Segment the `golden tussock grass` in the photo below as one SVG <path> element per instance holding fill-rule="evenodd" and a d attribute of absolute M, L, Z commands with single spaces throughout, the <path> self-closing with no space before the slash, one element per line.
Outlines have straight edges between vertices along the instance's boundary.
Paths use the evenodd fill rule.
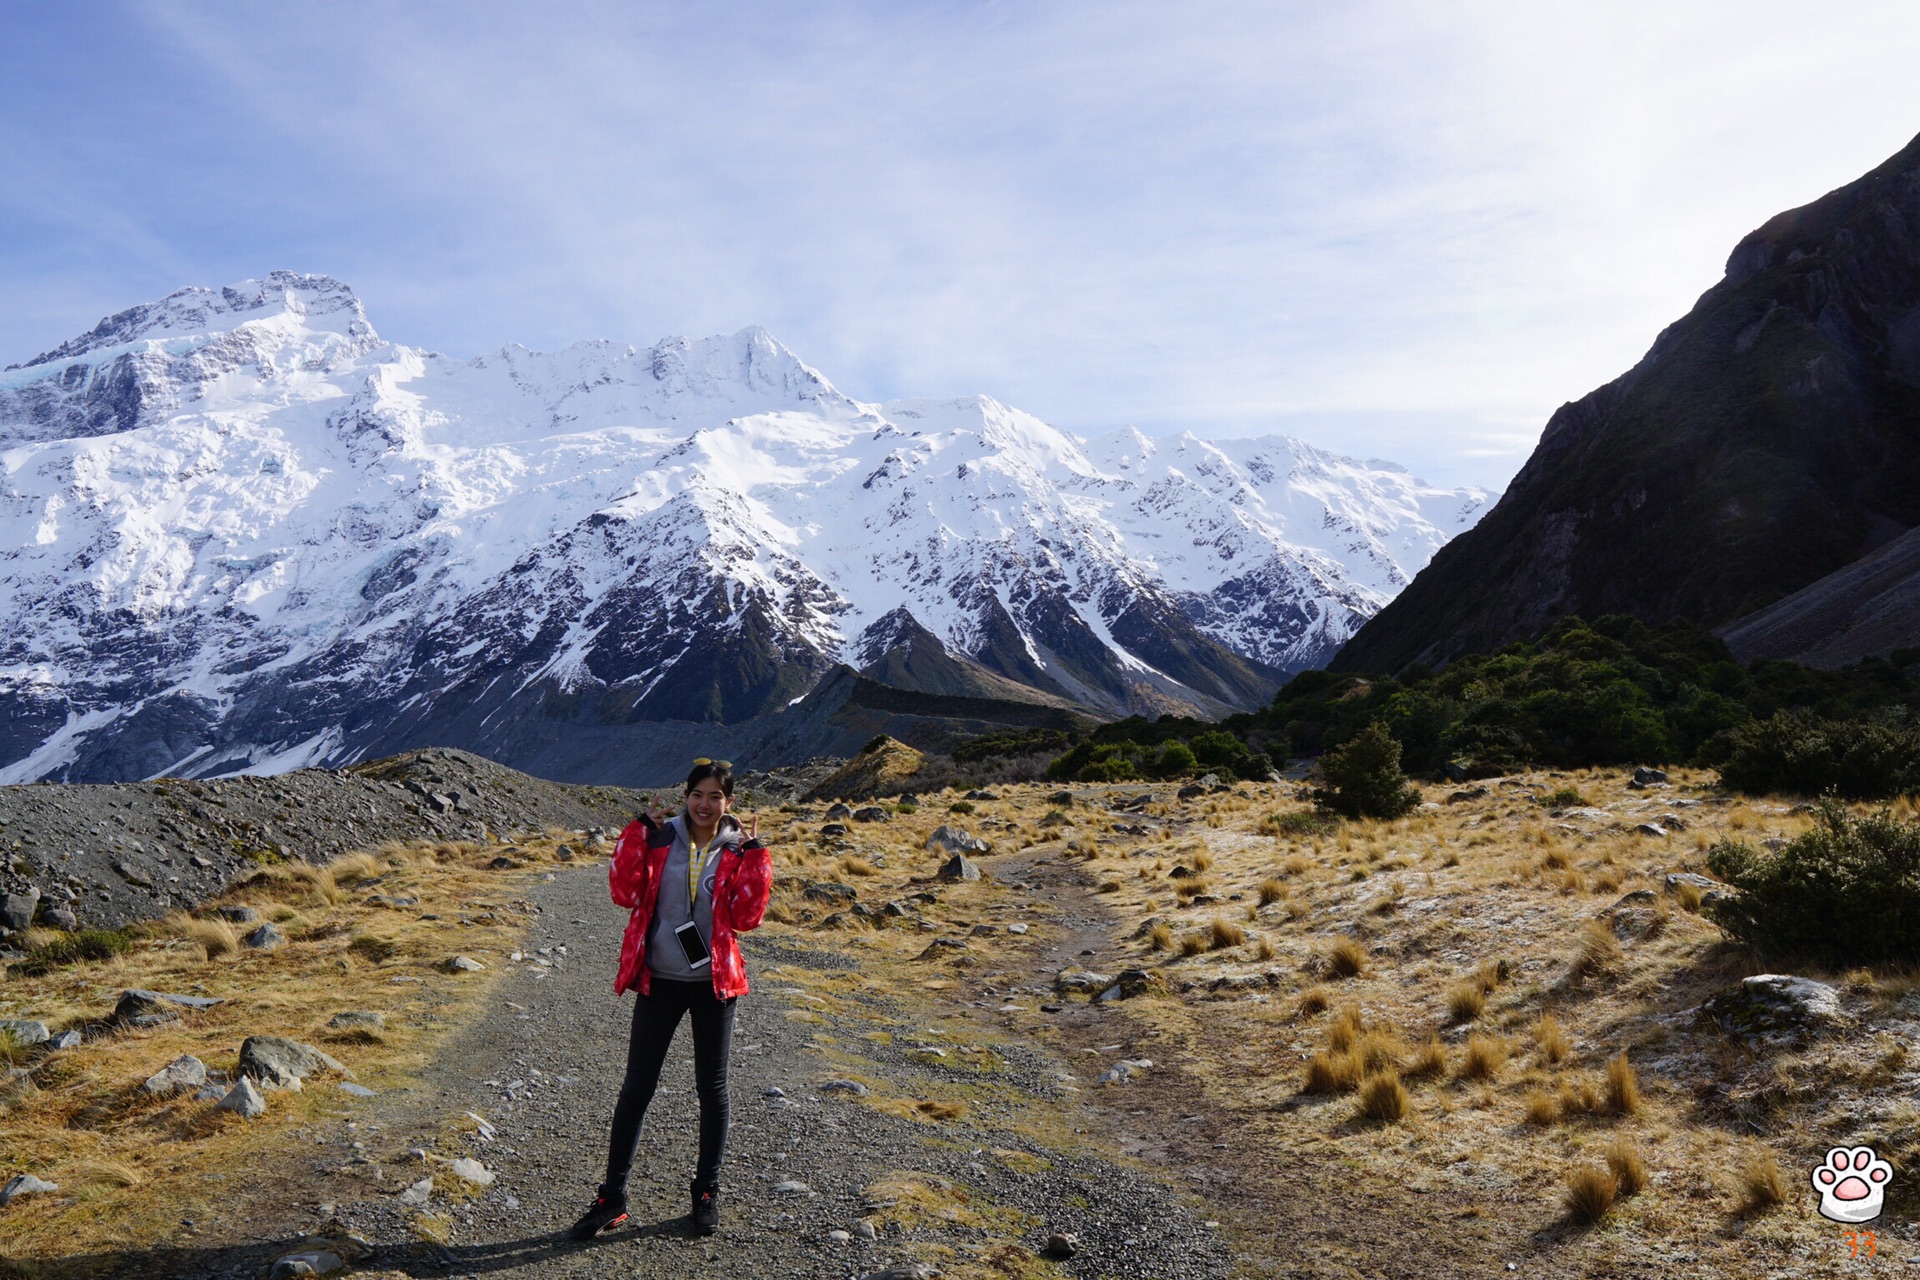
<path fill-rule="evenodd" d="M 1313 868 L 1314 863 L 1305 856 L 1296 854 L 1285 860 L 1281 865 L 1282 874 L 1297 877 L 1304 874 Z"/>
<path fill-rule="evenodd" d="M 1428 1039 L 1414 1052 L 1403 1073 L 1408 1078 L 1440 1078 L 1446 1075 L 1449 1063 L 1445 1044 L 1436 1033 L 1429 1035 Z"/>
<path fill-rule="evenodd" d="M 1191 932 L 1181 938 L 1179 950 L 1180 955 L 1184 957 L 1194 957 L 1205 953 L 1208 949 L 1209 941 L 1207 935 L 1202 932 Z"/>
<path fill-rule="evenodd" d="M 1211 869 L 1214 864 L 1214 859 L 1211 853 L 1204 847 L 1191 852 L 1190 862 L 1196 873 L 1203 873 Z"/>
<path fill-rule="evenodd" d="M 1736 1187 L 1738 1212 L 1743 1215 L 1753 1215 L 1767 1212 L 1784 1204 L 1788 1195 L 1787 1185 L 1774 1154 L 1769 1150 L 1761 1149 L 1750 1153 L 1740 1168 Z"/>
<path fill-rule="evenodd" d="M 1619 1181 L 1610 1170 L 1591 1166 L 1579 1166 L 1568 1175 L 1563 1197 L 1563 1204 L 1570 1219 L 1577 1224 L 1588 1225 L 1596 1223 L 1611 1210 L 1620 1191 Z"/>
<path fill-rule="evenodd" d="M 1208 944 L 1210 949 L 1219 950 L 1241 945 L 1246 941 L 1246 932 L 1240 925 L 1222 918 L 1216 917 L 1211 922 L 1208 928 Z"/>
<path fill-rule="evenodd" d="M 1699 887 L 1689 883 L 1681 882 L 1675 886 L 1673 897 L 1681 909 L 1691 914 L 1698 914 L 1703 903 L 1703 893 Z"/>
<path fill-rule="evenodd" d="M 858 877 L 870 877 L 878 874 L 879 868 L 869 860 L 863 857 L 849 855 L 839 859 L 838 868 L 843 875 Z"/>
<path fill-rule="evenodd" d="M 1544 869 L 1559 871 L 1565 871 L 1571 868 L 1571 859 L 1564 849 L 1552 848 L 1544 855 L 1541 864 Z"/>
<path fill-rule="evenodd" d="M 1359 1092 L 1358 1115 L 1363 1119 L 1380 1123 L 1394 1123 L 1405 1119 L 1411 1111 L 1410 1096 L 1397 1074 L 1391 1071 L 1384 1071 L 1367 1077 L 1360 1085 Z"/>
<path fill-rule="evenodd" d="M 1487 993 L 1478 982 L 1468 981 L 1455 984 L 1447 991 L 1447 1007 L 1451 1020 L 1457 1023 L 1470 1022 L 1480 1017 L 1486 1007 Z"/>
<path fill-rule="evenodd" d="M 1344 1051 L 1327 1049 L 1313 1055 L 1307 1063 L 1302 1088 L 1304 1094 L 1329 1094 L 1349 1092 L 1357 1088 L 1364 1069 L 1363 1061 L 1357 1053 L 1350 1049 Z"/>
<path fill-rule="evenodd" d="M 1534 1024 L 1532 1028 L 1538 1062 L 1546 1066 L 1558 1066 L 1570 1060 L 1572 1053 L 1571 1042 L 1563 1026 L 1552 1013 L 1543 1013 Z"/>
<path fill-rule="evenodd" d="M 1504 1037 L 1484 1035 L 1476 1032 L 1469 1036 L 1456 1074 L 1457 1078 L 1465 1080 L 1491 1080 L 1497 1077 L 1508 1061 L 1510 1050 Z"/>
<path fill-rule="evenodd" d="M 1329 994 L 1324 987 L 1316 985 L 1303 991 L 1297 1004 L 1297 1016 L 1304 1018 L 1314 1016 L 1326 1010 L 1330 1004 Z"/>
<path fill-rule="evenodd" d="M 1343 1052 L 1353 1047 L 1364 1030 L 1363 1015 L 1358 1007 L 1349 1005 L 1338 1011 L 1330 1023 L 1327 1034 L 1329 1046 L 1337 1051 Z"/>
<path fill-rule="evenodd" d="M 1268 961 L 1275 959 L 1278 953 L 1271 940 L 1263 936 L 1257 942 L 1254 949 L 1254 955 L 1257 960 Z"/>
<path fill-rule="evenodd" d="M 1177 882 L 1175 886 L 1176 898 L 1184 902 L 1205 892 L 1208 888 L 1208 882 L 1203 878 L 1186 878 Z"/>
<path fill-rule="evenodd" d="M 1536 1086 L 1527 1090 L 1523 1097 L 1522 1116 L 1524 1124 L 1540 1127 L 1550 1126 L 1560 1119 L 1560 1111 L 1554 1095 Z"/>
<path fill-rule="evenodd" d="M 1285 883 L 1278 879 L 1270 878 L 1261 882 L 1257 889 L 1258 905 L 1265 906 L 1281 900 L 1287 896 L 1288 888 Z"/>
<path fill-rule="evenodd" d="M 1623 1051 L 1607 1062 L 1606 1075 L 1606 1107 L 1610 1113 L 1620 1117 L 1641 1113 L 1643 1102 L 1635 1071 Z"/>
<path fill-rule="evenodd" d="M 1347 979 L 1359 976 L 1365 971 L 1367 963 L 1366 952 L 1358 942 L 1351 938 L 1342 938 L 1331 944 L 1322 954 L 1322 960 L 1327 973 L 1336 978 Z"/>
<path fill-rule="evenodd" d="M 1649 1184 L 1649 1175 L 1644 1158 L 1635 1144 L 1624 1134 L 1618 1134 L 1606 1149 L 1604 1158 L 1618 1185 L 1619 1193 L 1623 1198 L 1639 1194 Z"/>
<path fill-rule="evenodd" d="M 337 884 L 349 884 L 379 878 L 387 869 L 376 855 L 366 851 L 360 851 L 344 855 L 327 864 Z"/>
<path fill-rule="evenodd" d="M 1104 894 L 1120 892 L 1124 885 L 1119 880 L 1109 879 L 1100 882 L 1095 891 Z"/>
<path fill-rule="evenodd" d="M 203 959 L 210 960 L 238 953 L 240 940 L 231 922 L 219 918 L 199 919 L 181 915 L 167 918 L 166 924 L 173 925 L 176 935 L 200 947 Z"/>
<path fill-rule="evenodd" d="M 1592 920 L 1582 932 L 1573 965 L 1574 974 L 1583 977 L 1593 976 L 1613 968 L 1621 959 L 1621 951 L 1618 940 L 1609 924 L 1601 920 Z"/>
<path fill-rule="evenodd" d="M 1149 931 L 1146 939 L 1150 950 L 1156 952 L 1163 952 L 1171 948 L 1173 944 L 1173 932 L 1169 925 L 1163 922 L 1154 925 Z"/>

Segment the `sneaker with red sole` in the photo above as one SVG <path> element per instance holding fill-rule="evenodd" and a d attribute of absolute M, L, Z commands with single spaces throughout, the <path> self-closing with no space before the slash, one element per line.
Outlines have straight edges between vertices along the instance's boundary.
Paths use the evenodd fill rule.
<path fill-rule="evenodd" d="M 577 1241 L 587 1240 L 607 1229 L 627 1221 L 629 1216 L 625 1197 L 600 1195 L 586 1213 L 569 1229 L 568 1236 Z"/>

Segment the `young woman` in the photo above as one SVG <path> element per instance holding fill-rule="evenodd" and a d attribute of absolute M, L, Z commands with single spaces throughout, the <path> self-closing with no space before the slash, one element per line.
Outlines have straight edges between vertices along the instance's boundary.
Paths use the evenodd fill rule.
<path fill-rule="evenodd" d="M 581 1241 L 627 1219 L 626 1189 L 645 1111 L 653 1096 L 669 1045 L 684 1014 L 691 1019 L 700 1120 L 698 1165 L 691 1187 L 693 1229 L 711 1235 L 718 1226 L 717 1183 L 729 1122 L 728 1064 L 736 1000 L 749 989 L 736 935 L 760 925 L 770 890 L 770 854 L 757 835 L 757 816 L 750 815 L 745 829 L 730 814 L 734 785 L 730 762 L 699 759 L 687 775 L 683 810 L 669 821 L 656 804 L 622 832 L 609 871 L 613 902 L 630 909 L 615 985 L 615 994 L 636 991 L 627 1068 L 613 1115 L 606 1175 L 593 1204 L 569 1232 Z"/>

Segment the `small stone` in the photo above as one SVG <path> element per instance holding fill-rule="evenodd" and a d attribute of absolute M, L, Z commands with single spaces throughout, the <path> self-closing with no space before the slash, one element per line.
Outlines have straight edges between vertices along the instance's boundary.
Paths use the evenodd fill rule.
<path fill-rule="evenodd" d="M 360 1028 L 381 1029 L 385 1024 L 384 1014 L 379 1012 L 354 1010 L 338 1012 L 330 1018 L 328 1024 L 329 1028 L 339 1030 Z"/>
<path fill-rule="evenodd" d="M 919 954 L 918 959 L 937 959 L 968 949 L 965 939 L 936 938 Z"/>
<path fill-rule="evenodd" d="M 521 864 L 511 857 L 503 856 L 497 856 L 488 863 L 489 869 L 498 870 L 506 870 L 518 868 Z"/>
<path fill-rule="evenodd" d="M 1131 1062 L 1123 1061 L 1109 1068 L 1100 1075 L 1097 1082 L 1101 1084 L 1123 1084 L 1129 1082 L 1134 1072 Z"/>
<path fill-rule="evenodd" d="M 807 1183 L 795 1180 L 788 1180 L 774 1184 L 770 1189 L 776 1194 L 799 1195 L 809 1194 L 812 1190 Z"/>
<path fill-rule="evenodd" d="M 9 1180 L 0 1190 L 0 1207 L 8 1206 L 14 1200 L 23 1196 L 53 1192 L 59 1190 L 59 1185 L 51 1182 L 45 1181 L 32 1174 L 20 1174 Z"/>
<path fill-rule="evenodd" d="M 157 992 L 140 989 L 131 989 L 121 992 L 111 1020 L 141 1026 L 150 1026 L 177 1019 L 177 1009 L 205 1010 L 223 1003 L 223 999 Z"/>
<path fill-rule="evenodd" d="M 820 834 L 825 837 L 839 837 L 849 835 L 849 829 L 845 824 L 837 822 L 828 822 L 821 827 Z"/>
<path fill-rule="evenodd" d="M 1025 935 L 1029 930 L 1029 926 L 1024 923 L 1017 922 L 1006 925 L 1007 933 L 1017 935 Z"/>
<path fill-rule="evenodd" d="M 1076 1255 L 1082 1245 L 1077 1234 L 1070 1232 L 1055 1232 L 1048 1236 L 1042 1251 L 1045 1255 L 1056 1258 L 1069 1258 Z"/>
<path fill-rule="evenodd" d="M 339 1082 L 338 1087 L 340 1091 L 359 1098 L 370 1098 L 376 1096 L 374 1090 L 354 1082 L 348 1081 Z"/>
<path fill-rule="evenodd" d="M 324 1069 L 347 1075 L 345 1066 L 330 1055 L 311 1046 L 277 1036 L 250 1036 L 241 1045 L 238 1070 L 240 1075 L 253 1078 L 261 1087 L 298 1090 L 304 1077 Z"/>
<path fill-rule="evenodd" d="M 941 1273 L 928 1263 L 912 1263 L 868 1273 L 860 1280 L 935 1280 Z"/>
<path fill-rule="evenodd" d="M 69 1029 L 58 1033 L 50 1037 L 47 1043 L 49 1050 L 62 1050 L 77 1047 L 85 1041 L 80 1031 Z"/>
<path fill-rule="evenodd" d="M 1668 776 L 1664 771 L 1643 766 L 1636 768 L 1632 776 L 1632 782 L 1637 784 L 1641 787 L 1657 784 L 1667 784 L 1669 780 Z"/>
<path fill-rule="evenodd" d="M 479 962 L 463 955 L 458 955 L 445 962 L 445 968 L 451 972 L 479 972 L 484 970 L 486 966 Z"/>
<path fill-rule="evenodd" d="M 1637 824 L 1634 829 L 1636 834 L 1657 838 L 1666 838 L 1669 833 L 1666 829 L 1657 823 L 1648 822 Z"/>
<path fill-rule="evenodd" d="M 207 1082 L 207 1072 L 204 1064 L 193 1055 L 183 1055 L 143 1082 L 142 1090 L 150 1096 L 169 1097 L 179 1093 L 195 1091 Z"/>
<path fill-rule="evenodd" d="M 851 1233 L 843 1229 L 834 1229 L 827 1233 L 828 1240 L 834 1243 L 849 1243 L 852 1238 Z"/>
<path fill-rule="evenodd" d="M 263 924 L 245 936 L 245 945 L 251 949 L 268 950 L 276 949 L 286 944 L 287 940 L 285 934 L 274 924 L 270 922 Z"/>
<path fill-rule="evenodd" d="M 197 854 L 191 856 L 189 860 L 192 865 L 199 869 L 208 869 L 212 868 L 213 864 L 211 860 Z"/>
<path fill-rule="evenodd" d="M 346 1263 L 339 1255 L 325 1250 L 312 1250 L 286 1255 L 277 1260 L 269 1273 L 268 1280 L 289 1280 L 294 1277 L 331 1275 L 343 1269 Z"/>
<path fill-rule="evenodd" d="M 469 1158 L 454 1159 L 450 1167 L 453 1173 L 462 1180 L 471 1184 L 484 1187 L 492 1184 L 496 1175 L 477 1160 Z"/>
<path fill-rule="evenodd" d="M 869 1221 L 863 1220 L 855 1224 L 854 1234 L 864 1241 L 870 1242 L 877 1239 L 877 1228 Z"/>
<path fill-rule="evenodd" d="M 416 1206 L 423 1206 L 429 1202 L 432 1190 L 432 1178 L 428 1177 L 415 1182 L 399 1194 L 398 1199 L 401 1203 Z"/>
<path fill-rule="evenodd" d="M 771 1086 L 763 1090 L 762 1096 L 771 1099 L 785 1098 L 786 1094 L 784 1090 L 778 1086 Z"/>
<path fill-rule="evenodd" d="M 253 907 L 242 904 L 231 904 L 217 907 L 213 912 L 216 916 L 231 923 L 240 924 L 254 924 L 261 920 L 259 912 Z"/>
<path fill-rule="evenodd" d="M 80 927 L 77 916 L 71 908 L 64 906 L 47 907 L 42 913 L 42 921 L 49 926 L 71 932 L 77 931 Z"/>
<path fill-rule="evenodd" d="M 251 1119 L 263 1114 L 267 1108 L 265 1100 L 251 1078 L 243 1076 L 219 1104 L 217 1109 L 236 1112 L 244 1118 Z"/>
<path fill-rule="evenodd" d="M 398 910 L 418 905 L 419 899 L 413 896 L 398 896 L 383 894 L 374 894 L 365 899 L 366 904 Z"/>
<path fill-rule="evenodd" d="M 885 808 L 878 806 L 866 806 L 852 811 L 851 817 L 855 822 L 869 823 L 890 821 L 891 816 Z"/>
<path fill-rule="evenodd" d="M 820 1084 L 817 1089 L 823 1094 L 845 1094 L 856 1097 L 870 1096 L 870 1089 L 863 1082 L 845 1079 L 833 1079 Z"/>
<path fill-rule="evenodd" d="M 984 855 L 990 853 L 991 848 L 988 842 L 962 829 L 943 824 L 935 829 L 928 837 L 923 847 L 928 850 L 954 854 Z"/>

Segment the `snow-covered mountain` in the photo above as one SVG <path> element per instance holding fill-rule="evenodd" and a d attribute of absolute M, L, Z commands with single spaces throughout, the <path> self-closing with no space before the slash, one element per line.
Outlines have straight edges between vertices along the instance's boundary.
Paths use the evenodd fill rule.
<path fill-rule="evenodd" d="M 380 340 L 351 290 L 326 278 L 279 273 L 218 291 L 190 289 L 106 319 L 91 332 L 0 374 L 0 781 L 189 775 L 333 764 L 428 741 L 555 767 L 549 747 L 572 742 L 567 772 L 596 772 L 591 759 L 674 737 L 726 741 L 718 725 L 773 725 L 753 742 L 774 756 L 808 745 L 778 725 L 840 663 L 897 689 L 1039 707 L 1212 714 L 1264 701 L 1288 671 L 1319 664 L 1484 509 L 1482 491 L 1433 489 L 1386 462 L 1355 462 L 1289 439 L 1153 441 L 1131 430 L 1083 440 L 988 398 L 867 404 L 848 397 L 763 331 L 641 348 L 602 341 L 459 360 Z"/>

